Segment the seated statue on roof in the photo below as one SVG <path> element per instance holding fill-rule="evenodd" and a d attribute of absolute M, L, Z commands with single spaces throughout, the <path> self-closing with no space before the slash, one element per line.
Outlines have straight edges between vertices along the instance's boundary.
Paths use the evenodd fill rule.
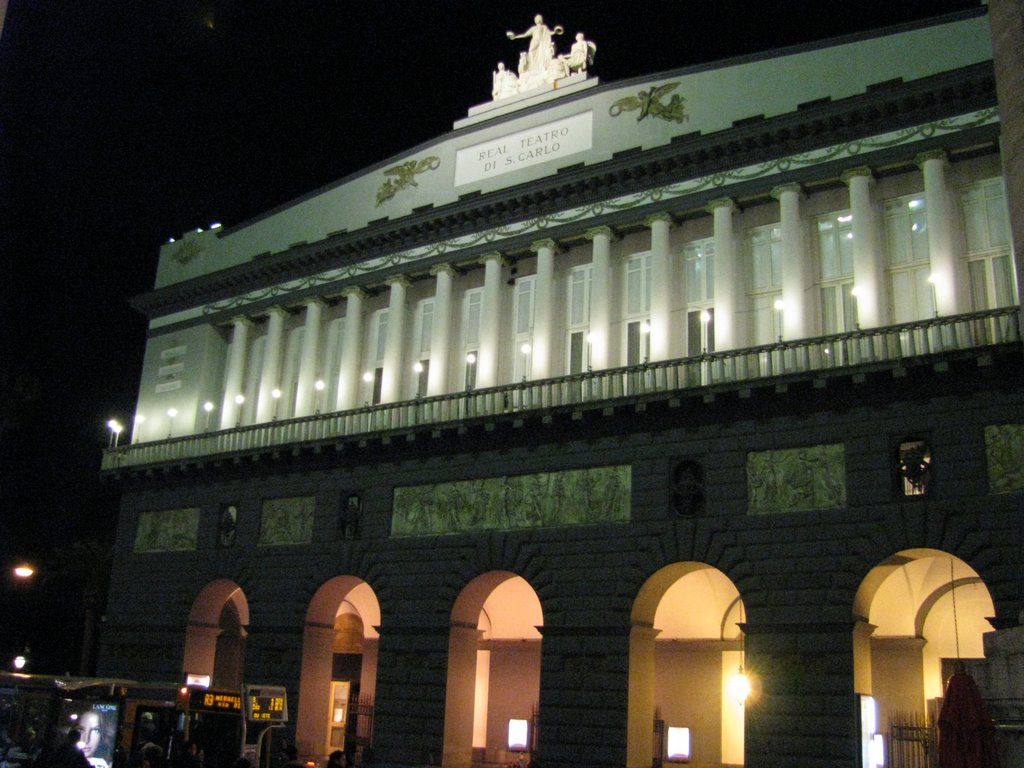
<path fill-rule="evenodd" d="M 509 40 L 530 38 L 528 49 L 519 53 L 518 74 L 506 69 L 503 63 L 499 63 L 498 68 L 493 74 L 492 97 L 496 100 L 528 91 L 543 86 L 550 86 L 560 79 L 581 73 L 585 76 L 588 65 L 593 63 L 596 45 L 585 38 L 582 32 L 576 34 L 576 41 L 567 54 L 556 54 L 553 38 L 565 32 L 560 24 L 550 29 L 539 14 L 535 17 L 533 26 L 520 34 L 510 31 L 505 34 Z"/>

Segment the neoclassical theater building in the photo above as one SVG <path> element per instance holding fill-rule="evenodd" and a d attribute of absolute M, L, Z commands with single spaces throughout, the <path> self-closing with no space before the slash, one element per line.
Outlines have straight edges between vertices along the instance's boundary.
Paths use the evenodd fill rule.
<path fill-rule="evenodd" d="M 549 766 L 877 766 L 925 751 L 948 675 L 959 659 L 983 677 L 1002 647 L 1018 642 L 1024 597 L 1024 353 L 990 15 L 985 6 L 915 24 L 625 81 L 601 82 L 582 57 L 533 49 L 544 30 L 533 27 L 517 72 L 495 73 L 495 100 L 472 109 L 445 134 L 240 225 L 190 232 L 161 248 L 155 288 L 134 301 L 150 325 L 132 434 L 103 455 L 103 471 L 124 489 L 99 672 L 148 680 L 208 675 L 217 688 L 280 684 L 289 692 L 287 735 L 310 760 L 343 746 L 383 763 L 468 768 L 539 760 Z"/>

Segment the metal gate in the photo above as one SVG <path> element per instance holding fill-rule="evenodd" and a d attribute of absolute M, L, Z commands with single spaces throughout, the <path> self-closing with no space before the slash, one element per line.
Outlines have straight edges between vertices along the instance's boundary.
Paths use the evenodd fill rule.
<path fill-rule="evenodd" d="M 929 724 L 924 716 L 915 713 L 909 714 L 901 713 L 894 716 L 890 723 L 888 757 L 887 765 L 891 768 L 935 768 L 937 764 L 937 740 L 935 727 Z"/>

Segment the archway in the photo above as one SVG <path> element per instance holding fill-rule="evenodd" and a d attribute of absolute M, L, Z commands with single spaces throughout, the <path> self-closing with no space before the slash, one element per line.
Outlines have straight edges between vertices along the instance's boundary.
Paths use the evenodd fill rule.
<path fill-rule="evenodd" d="M 856 693 L 874 700 L 872 708 L 878 734 L 890 734 L 893 724 L 934 724 L 945 684 L 957 659 L 984 658 L 982 635 L 992 629 L 986 618 L 995 614 L 991 596 L 977 573 L 967 563 L 945 552 L 928 549 L 912 549 L 897 553 L 868 572 L 854 599 L 854 681 Z"/>
<path fill-rule="evenodd" d="M 213 687 L 236 690 L 241 688 L 245 650 L 245 639 L 249 622 L 249 608 L 243 590 L 233 581 L 222 579 L 207 584 L 195 598 L 188 618 L 183 661 L 183 671 L 185 675 L 209 676 Z"/>
<path fill-rule="evenodd" d="M 372 735 L 372 713 L 376 687 L 380 614 L 380 606 L 374 591 L 367 583 L 353 576 L 338 576 L 321 585 L 310 602 L 305 619 L 299 687 L 299 702 L 296 729 L 297 748 L 304 757 L 322 760 L 334 750 L 345 750 L 350 756 L 370 746 Z"/>
<path fill-rule="evenodd" d="M 540 677 L 542 609 L 535 591 L 524 579 L 510 572 L 489 572 L 476 578 L 462 590 L 453 607 L 449 644 L 444 733 L 443 768 L 462 768 L 492 764 L 508 765 L 525 756 L 531 746 L 539 701 Z M 509 749 L 510 724 L 512 720 L 525 723 L 527 732 L 520 749 Z"/>
<path fill-rule="evenodd" d="M 678 563 L 662 568 L 647 580 L 635 598 L 631 619 L 627 761 L 629 768 L 645 768 L 669 758 L 669 735 L 686 738 L 689 765 L 741 765 L 744 761 L 743 701 L 725 693 L 732 679 L 744 664 L 741 625 L 746 615 L 737 588 L 724 573 L 704 563 Z M 671 745 L 676 759 L 681 761 L 683 746 Z M 656 750 L 651 729 L 661 736 Z"/>

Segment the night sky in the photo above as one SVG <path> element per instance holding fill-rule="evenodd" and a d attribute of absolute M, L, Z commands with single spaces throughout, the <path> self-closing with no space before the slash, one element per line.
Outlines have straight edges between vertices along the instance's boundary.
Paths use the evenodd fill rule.
<path fill-rule="evenodd" d="M 134 407 L 145 336 L 145 319 L 129 307 L 129 298 L 151 289 L 160 243 L 216 221 L 230 226 L 445 132 L 472 107 L 490 99 L 491 72 L 499 59 L 513 68 L 526 41 L 509 42 L 504 31 L 523 32 L 539 11 L 548 23 L 566 27 L 556 46 L 564 53 L 579 30 L 598 45 L 592 73 L 605 82 L 916 19 L 978 4 L 972 0 L 811 0 L 599 3 L 561 0 L 549 6 L 532 2 L 437 3 L 339 0 L 9 0 L 0 43 L 0 457 L 1 667 L 27 642 L 32 643 L 37 672 L 75 669 L 78 596 L 74 583 L 56 578 L 55 548 L 86 539 L 112 542 L 118 503 L 117 483 L 100 479 L 98 469 L 112 415 L 127 423 Z M 29 555 L 45 565 L 49 577 L 32 585 L 13 585 L 6 574 L 15 559 Z M 54 636 L 54 628 L 67 623 L 73 638 Z"/>

